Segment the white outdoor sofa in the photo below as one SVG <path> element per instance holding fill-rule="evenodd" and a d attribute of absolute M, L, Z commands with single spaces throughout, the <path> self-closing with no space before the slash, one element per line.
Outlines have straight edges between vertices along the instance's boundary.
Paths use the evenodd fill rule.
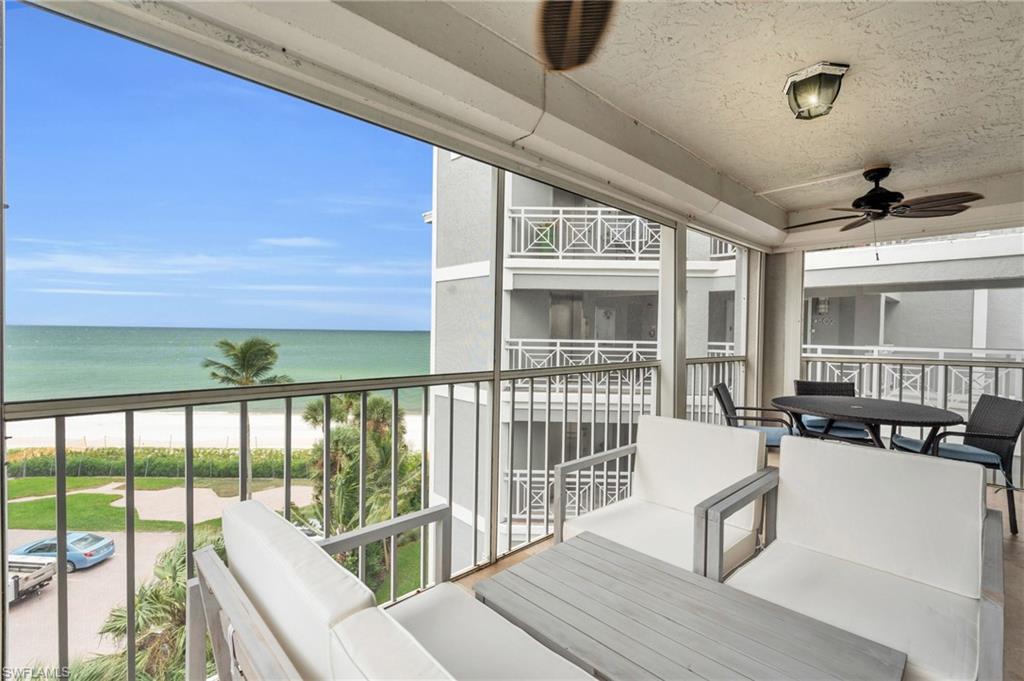
<path fill-rule="evenodd" d="M 806 438 L 783 437 L 779 469 L 767 469 L 758 480 L 707 509 L 709 553 L 722 551 L 721 524 L 735 508 L 745 507 L 753 498 L 765 497 L 765 550 L 725 580 L 734 587 L 908 654 L 905 681 L 928 679 L 1002 679 L 1003 629 L 1002 514 L 986 509 L 984 469 L 978 465 Z"/>
<path fill-rule="evenodd" d="M 545 647 L 475 598 L 468 591 L 448 582 L 451 518 L 449 506 L 441 505 L 315 543 L 280 516 L 256 501 L 246 501 L 227 508 L 223 515 L 223 530 L 229 570 L 210 546 L 195 552 L 196 577 L 189 585 L 187 680 L 205 679 L 204 630 L 209 630 L 219 679 L 274 680 L 285 679 L 591 679 L 587 673 Z M 438 559 L 436 569 L 440 583 L 385 609 L 376 607 L 373 592 L 329 555 L 348 551 L 432 523 L 437 523 Z"/>
<path fill-rule="evenodd" d="M 705 508 L 746 486 L 755 475 L 765 467 L 765 435 L 757 431 L 656 416 L 644 416 L 639 419 L 636 444 L 566 462 L 555 467 L 554 541 L 559 542 L 582 532 L 590 532 L 701 575 L 705 574 Z M 633 471 L 629 497 L 592 511 L 567 517 L 567 482 L 573 473 L 618 460 L 623 458 Z M 760 499 L 755 501 L 723 522 L 725 568 L 731 569 L 754 554 L 760 515 Z"/>

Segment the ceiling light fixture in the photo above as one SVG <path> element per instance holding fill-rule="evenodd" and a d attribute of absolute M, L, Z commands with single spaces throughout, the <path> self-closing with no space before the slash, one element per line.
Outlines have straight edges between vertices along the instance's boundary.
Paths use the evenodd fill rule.
<path fill-rule="evenodd" d="M 809 120 L 826 115 L 830 112 L 839 93 L 843 76 L 849 69 L 848 65 L 825 62 L 821 62 L 791 74 L 787 78 L 784 91 L 791 109 L 797 119 Z"/>

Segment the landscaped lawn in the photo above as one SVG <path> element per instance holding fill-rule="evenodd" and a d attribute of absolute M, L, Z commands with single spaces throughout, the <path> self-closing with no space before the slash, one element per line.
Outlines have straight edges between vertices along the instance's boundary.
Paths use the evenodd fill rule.
<path fill-rule="evenodd" d="M 108 531 L 125 531 L 125 509 L 111 506 L 112 502 L 119 498 L 119 495 L 88 493 L 79 493 L 67 496 L 67 507 L 68 529 L 73 530 Z M 56 498 L 47 498 L 9 504 L 7 510 L 9 527 L 15 529 L 53 530 L 56 526 Z M 148 520 L 139 519 L 136 512 L 135 526 L 138 531 L 184 531 L 184 524 L 176 521 Z"/>
<path fill-rule="evenodd" d="M 13 499 L 56 494 L 55 478 L 51 476 L 13 478 L 8 481 L 9 498 Z M 195 478 L 195 486 L 211 488 L 219 497 L 230 497 L 238 495 L 238 483 L 236 478 Z M 88 476 L 67 476 L 67 491 L 73 491 L 98 487 L 114 482 L 124 483 L 124 477 Z M 184 478 L 168 477 L 145 477 L 137 476 L 135 480 L 136 490 L 154 491 L 184 486 Z M 252 492 L 283 486 L 283 480 L 257 478 L 252 481 Z M 293 479 L 292 485 L 310 485 L 311 481 L 304 479 Z"/>
<path fill-rule="evenodd" d="M 39 496 L 52 495 L 56 493 L 56 487 L 55 478 L 51 476 L 40 476 L 38 477 L 12 478 L 8 480 L 8 495 L 10 499 Z M 84 476 L 80 477 L 67 477 L 67 487 L 69 491 L 99 487 L 123 479 L 114 477 L 92 476 Z"/>
<path fill-rule="evenodd" d="M 413 591 L 420 587 L 420 543 L 418 539 L 398 546 L 398 562 L 397 567 L 398 573 L 396 597 Z M 390 594 L 388 577 L 386 575 L 374 589 L 376 601 L 381 604 L 389 599 Z"/>

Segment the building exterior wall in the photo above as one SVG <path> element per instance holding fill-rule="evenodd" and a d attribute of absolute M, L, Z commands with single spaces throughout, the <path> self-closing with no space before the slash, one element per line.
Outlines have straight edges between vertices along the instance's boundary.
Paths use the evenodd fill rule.
<path fill-rule="evenodd" d="M 486 370 L 491 368 L 494 306 L 493 285 L 494 231 L 492 227 L 496 209 L 493 187 L 495 171 L 489 166 L 466 157 L 455 156 L 444 150 L 435 149 L 434 200 L 432 215 L 434 239 L 433 304 L 431 339 L 432 372 L 437 373 Z M 460 187 L 458 192 L 448 191 L 446 187 Z"/>
<path fill-rule="evenodd" d="M 1024 348 L 1024 288 L 1014 288 L 1010 289 L 989 289 L 989 309 L 987 323 L 987 346 L 991 348 L 1010 349 L 1017 349 Z"/>
<path fill-rule="evenodd" d="M 467 263 L 492 260 L 494 252 L 493 225 L 495 213 L 493 187 L 495 170 L 488 165 L 463 156 L 455 156 L 444 150 L 435 150 L 436 161 L 435 182 L 436 203 L 434 209 L 436 256 L 435 265 L 442 268 Z M 454 192 L 447 188 L 458 188 Z"/>
<path fill-rule="evenodd" d="M 898 346 L 927 347 L 971 347 L 973 323 L 973 291 L 907 291 L 899 294 L 899 302 L 886 306 L 885 343 Z"/>

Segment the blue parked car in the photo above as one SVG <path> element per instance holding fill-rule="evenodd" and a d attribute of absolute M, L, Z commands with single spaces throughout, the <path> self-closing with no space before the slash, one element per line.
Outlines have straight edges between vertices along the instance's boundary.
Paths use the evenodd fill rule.
<path fill-rule="evenodd" d="M 115 551 L 114 540 L 96 534 L 76 531 L 67 533 L 67 569 L 69 573 L 79 569 L 91 567 L 113 556 Z M 57 538 L 53 537 L 29 543 L 15 549 L 11 555 L 20 555 L 56 558 L 57 550 Z"/>

